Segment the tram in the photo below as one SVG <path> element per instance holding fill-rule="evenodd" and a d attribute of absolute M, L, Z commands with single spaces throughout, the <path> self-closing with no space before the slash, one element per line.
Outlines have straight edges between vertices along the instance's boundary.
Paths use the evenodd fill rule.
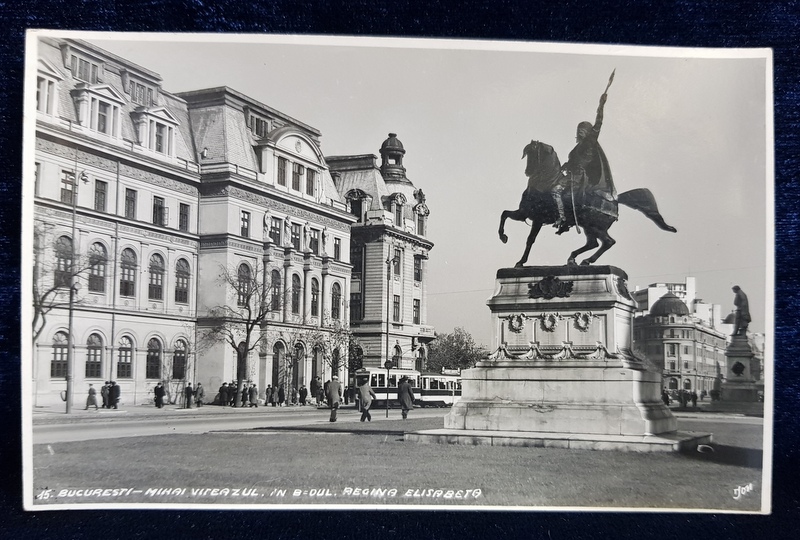
<path fill-rule="evenodd" d="M 355 372 L 355 385 L 359 386 L 367 378 L 376 396 L 373 407 L 378 408 L 386 406 L 386 400 L 389 399 L 389 407 L 399 406 L 397 398 L 397 389 L 401 380 L 404 376 L 410 381 L 415 398 L 415 405 L 422 407 L 441 407 L 450 406 L 461 397 L 461 378 L 457 371 L 445 371 L 441 373 L 421 373 L 415 370 L 403 369 L 389 369 L 387 380 L 387 369 L 374 368 L 362 368 Z"/>
<path fill-rule="evenodd" d="M 456 372 L 445 372 L 443 373 L 423 373 L 420 377 L 420 387 L 417 395 L 417 404 L 423 407 L 441 407 L 452 406 L 461 396 L 461 376 Z"/>

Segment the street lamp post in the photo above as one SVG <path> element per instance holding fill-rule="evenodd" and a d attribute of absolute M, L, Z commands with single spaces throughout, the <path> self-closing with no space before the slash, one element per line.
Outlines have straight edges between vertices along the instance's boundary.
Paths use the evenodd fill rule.
<path fill-rule="evenodd" d="M 384 365 L 387 371 L 386 386 L 386 398 L 385 402 L 386 418 L 388 418 L 389 408 L 389 384 L 390 370 L 393 366 L 392 361 L 387 359 Z"/>
<path fill-rule="evenodd" d="M 390 312 L 391 304 L 390 299 L 391 295 L 392 273 L 392 264 L 395 263 L 395 257 L 391 254 L 392 247 L 390 244 L 389 249 L 389 256 L 386 261 L 387 267 L 387 293 L 386 297 L 387 303 L 386 316 L 386 360 L 383 366 L 387 369 L 386 388 L 386 398 L 385 402 L 386 418 L 388 418 L 389 402 L 389 377 L 390 369 L 393 367 L 390 355 L 389 347 L 390 337 Z"/>
<path fill-rule="evenodd" d="M 77 255 L 76 223 L 77 199 L 79 183 L 77 170 L 73 172 L 72 179 L 73 190 L 71 194 L 72 200 L 71 233 L 71 258 L 69 272 L 68 328 L 67 366 L 66 367 L 66 414 L 71 414 L 73 402 L 74 364 L 74 314 L 75 294 L 76 290 L 79 286 L 75 281 L 75 267 Z M 88 183 L 88 178 L 85 171 L 80 173 L 80 178 L 84 183 Z"/>

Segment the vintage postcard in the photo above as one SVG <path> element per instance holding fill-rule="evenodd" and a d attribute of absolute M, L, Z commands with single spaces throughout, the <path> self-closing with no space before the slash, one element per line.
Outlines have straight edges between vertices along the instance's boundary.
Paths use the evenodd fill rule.
<path fill-rule="evenodd" d="M 39 30 L 26 36 L 23 229 L 22 346 L 24 505 L 27 510 L 154 508 L 233 509 L 465 509 L 765 513 L 771 512 L 773 365 L 773 169 L 772 52 L 765 49 L 680 49 L 541 43 L 267 35 L 97 33 Z"/>

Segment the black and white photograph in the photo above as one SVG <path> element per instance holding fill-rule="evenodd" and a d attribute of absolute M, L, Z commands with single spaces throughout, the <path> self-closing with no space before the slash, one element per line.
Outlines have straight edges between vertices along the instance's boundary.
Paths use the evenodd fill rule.
<path fill-rule="evenodd" d="M 679 48 L 508 41 L 257 34 L 153 34 L 30 30 L 26 42 L 24 123 L 21 347 L 24 507 L 31 511 L 82 509 L 281 509 L 550 510 L 770 514 L 772 507 L 774 364 L 773 60 L 771 49 Z"/>

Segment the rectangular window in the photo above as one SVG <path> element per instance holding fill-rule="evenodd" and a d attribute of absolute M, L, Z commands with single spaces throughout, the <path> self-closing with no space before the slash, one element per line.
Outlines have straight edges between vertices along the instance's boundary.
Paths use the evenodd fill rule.
<path fill-rule="evenodd" d="M 73 198 L 75 183 L 75 174 L 73 171 L 63 170 L 61 172 L 61 184 L 60 199 L 62 203 L 73 204 Z"/>
<path fill-rule="evenodd" d="M 277 181 L 279 185 L 286 186 L 287 162 L 286 158 L 280 157 L 278 159 L 278 173 Z"/>
<path fill-rule="evenodd" d="M 315 178 L 316 172 L 311 169 L 307 169 L 306 174 L 306 194 L 312 196 L 314 195 L 315 191 Z"/>
<path fill-rule="evenodd" d="M 291 229 L 291 243 L 295 250 L 300 250 L 300 245 L 301 233 L 302 233 L 300 224 L 292 224 Z"/>
<path fill-rule="evenodd" d="M 317 255 L 319 254 L 319 247 L 320 231 L 316 229 L 311 229 L 310 234 L 310 244 L 309 248 L 311 252 Z"/>
<path fill-rule="evenodd" d="M 189 216 L 190 206 L 184 203 L 180 203 L 179 208 L 179 230 L 186 232 L 189 230 Z"/>
<path fill-rule="evenodd" d="M 668 344 L 668 356 L 674 357 L 677 353 L 677 348 L 676 344 Z"/>
<path fill-rule="evenodd" d="M 165 202 L 163 197 L 153 197 L 152 222 L 154 225 L 165 226 Z"/>
<path fill-rule="evenodd" d="M 121 269 L 120 284 L 120 296 L 127 297 L 131 297 L 135 296 L 135 276 L 136 268 L 128 265 L 122 265 Z"/>
<path fill-rule="evenodd" d="M 362 274 L 363 270 L 363 248 L 359 246 L 351 249 L 350 253 L 350 257 L 351 263 L 353 267 L 352 271 L 352 275 L 354 279 L 361 279 Z"/>
<path fill-rule="evenodd" d="M 37 111 L 48 115 L 52 115 L 54 110 L 55 86 L 55 83 L 48 79 L 41 77 L 37 77 Z"/>
<path fill-rule="evenodd" d="M 414 257 L 414 280 L 418 282 L 422 282 L 422 261 L 421 257 Z"/>
<path fill-rule="evenodd" d="M 85 368 L 85 378 L 101 378 L 101 357 L 102 349 L 98 347 L 88 347 L 87 358 Z"/>
<path fill-rule="evenodd" d="M 422 214 L 418 214 L 417 217 L 417 233 L 420 237 L 425 235 L 425 216 Z"/>
<path fill-rule="evenodd" d="M 421 307 L 420 300 L 418 299 L 414 299 L 413 302 L 413 323 L 416 324 L 420 324 L 420 311 Z"/>
<path fill-rule="evenodd" d="M 66 377 L 67 371 L 67 352 L 68 348 L 66 344 L 53 345 L 53 357 L 51 361 L 51 378 L 61 378 Z"/>
<path fill-rule="evenodd" d="M 95 197 L 94 206 L 95 210 L 102 212 L 106 212 L 107 189 L 108 183 L 103 181 L 97 180 L 95 182 Z"/>
<path fill-rule="evenodd" d="M 187 273 L 178 272 L 176 275 L 175 296 L 175 303 L 186 304 L 188 303 L 189 279 L 189 274 Z"/>
<path fill-rule="evenodd" d="M 393 300 L 393 322 L 400 322 L 400 295 L 394 295 Z"/>
<path fill-rule="evenodd" d="M 241 211 L 241 226 L 240 228 L 241 236 L 249 238 L 250 228 L 250 212 L 245 211 Z"/>
<path fill-rule="evenodd" d="M 132 348 L 125 347 L 118 350 L 117 374 L 117 378 L 124 379 L 132 377 Z"/>
<path fill-rule="evenodd" d="M 98 65 L 73 55 L 71 57 L 71 70 L 74 77 L 83 81 L 93 84 L 97 82 Z"/>
<path fill-rule="evenodd" d="M 282 227 L 281 220 L 278 218 L 272 217 L 270 220 L 270 225 L 269 236 L 273 243 L 279 246 L 281 245 L 281 231 Z"/>
<path fill-rule="evenodd" d="M 301 177 L 303 176 L 304 168 L 302 165 L 295 163 L 293 164 L 292 183 L 292 189 L 296 191 L 300 191 L 301 187 Z"/>
<path fill-rule="evenodd" d="M 669 368 L 671 371 L 675 371 L 676 369 L 676 364 L 674 361 L 670 361 L 669 364 Z"/>
<path fill-rule="evenodd" d="M 137 193 L 136 191 L 132 189 L 126 188 L 125 203 L 125 217 L 131 219 L 136 219 Z"/>
<path fill-rule="evenodd" d="M 334 238 L 334 260 L 339 261 L 341 258 L 341 239 L 339 238 Z"/>
<path fill-rule="evenodd" d="M 351 320 L 360 320 L 363 318 L 362 313 L 362 298 L 361 293 L 351 293 L 350 298 L 350 316 Z"/>
<path fill-rule="evenodd" d="M 395 213 L 395 226 L 401 228 L 404 226 L 403 219 L 403 206 L 395 201 L 394 215 Z"/>
<path fill-rule="evenodd" d="M 393 271 L 395 276 L 399 276 L 400 274 L 402 259 L 402 252 L 399 248 L 394 250 L 393 267 Z"/>
<path fill-rule="evenodd" d="M 110 107 L 108 103 L 102 102 L 98 102 L 97 117 L 97 131 L 108 134 L 111 123 L 109 115 L 110 113 Z"/>

